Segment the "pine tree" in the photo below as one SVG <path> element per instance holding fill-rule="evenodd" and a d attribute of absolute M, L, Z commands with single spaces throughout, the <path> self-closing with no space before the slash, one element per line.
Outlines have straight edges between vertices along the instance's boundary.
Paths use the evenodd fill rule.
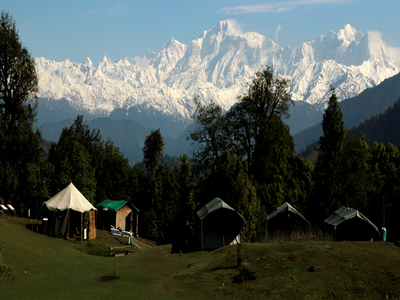
<path fill-rule="evenodd" d="M 255 185 L 249 177 L 247 163 L 243 161 L 228 151 L 225 151 L 216 162 L 215 166 L 211 171 L 211 175 L 201 184 L 204 186 L 202 190 L 201 198 L 206 200 L 204 204 L 216 197 L 220 198 L 237 211 L 245 220 L 247 224 L 242 233 L 245 241 L 253 241 L 260 237 L 259 231 L 266 227 L 259 223 L 260 217 L 260 202 L 257 196 Z"/>
<path fill-rule="evenodd" d="M 146 168 L 149 174 L 153 174 L 156 170 L 156 169 L 160 162 L 162 157 L 165 143 L 164 142 L 161 133 L 159 129 L 152 131 L 150 135 L 146 136 L 143 149 L 143 155 Z"/>
<path fill-rule="evenodd" d="M 182 164 L 179 169 L 176 167 L 173 172 L 176 173 L 179 189 L 178 207 L 177 214 L 174 221 L 174 229 L 173 252 L 186 251 L 192 247 L 193 239 L 195 235 L 195 228 L 196 204 L 194 198 L 194 192 L 192 170 L 188 157 L 185 153 L 181 159 Z"/>
<path fill-rule="evenodd" d="M 331 87 L 331 95 L 329 99 L 328 106 L 323 116 L 322 128 L 324 133 L 319 140 L 320 148 L 314 172 L 315 191 L 314 196 L 314 209 L 316 209 L 314 216 L 318 216 L 320 222 L 322 220 L 335 210 L 341 206 L 342 183 L 341 172 L 343 150 L 346 134 L 342 113 L 333 87 Z"/>
<path fill-rule="evenodd" d="M 49 151 L 49 161 L 53 166 L 54 173 L 52 177 L 52 193 L 53 195 L 67 186 L 71 181 L 77 188 L 91 203 L 95 203 L 96 189 L 96 184 L 95 169 L 94 165 L 97 160 L 95 154 L 99 152 L 102 147 L 102 142 L 101 137 L 98 131 L 90 131 L 88 125 L 83 124 L 83 117 L 79 115 L 70 128 L 64 128 L 57 143 L 52 144 Z"/>
<path fill-rule="evenodd" d="M 143 206 L 145 212 L 143 218 L 147 237 L 157 242 L 162 242 L 165 238 L 165 233 L 160 226 L 163 222 L 163 213 L 158 213 L 163 209 L 162 204 L 163 181 L 164 169 L 160 170 L 160 162 L 163 155 L 164 144 L 160 129 L 156 130 L 153 130 L 150 135 L 146 136 L 143 149 L 144 162 L 147 170 L 147 176 L 144 185 L 146 189 L 146 201 Z"/>

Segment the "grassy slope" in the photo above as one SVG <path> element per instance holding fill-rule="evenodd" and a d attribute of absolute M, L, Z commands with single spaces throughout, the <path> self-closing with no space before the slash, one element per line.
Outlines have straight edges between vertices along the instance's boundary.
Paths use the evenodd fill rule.
<path fill-rule="evenodd" d="M 79 250 L 87 249 L 87 243 L 78 244 L 46 237 L 26 229 L 25 225 L 30 220 L 0 217 L 0 254 L 4 263 L 12 267 L 15 273 L 15 279 L 0 278 L 1 299 L 72 299 L 76 298 L 95 299 L 131 299 L 135 297 L 150 299 L 184 299 L 193 298 L 204 299 L 225 298 L 233 299 L 237 298 L 306 299 L 333 299 L 337 298 L 384 299 L 388 293 L 389 299 L 400 298 L 400 249 L 391 243 L 377 242 L 287 242 L 263 244 L 244 244 L 242 248 L 243 267 L 255 272 L 256 280 L 246 282 L 242 284 L 232 283 L 233 277 L 238 274 L 236 254 L 237 246 L 225 247 L 210 253 L 170 254 L 170 246 L 161 246 L 146 250 L 136 250 L 130 255 L 114 258 L 89 255 Z M 115 258 L 117 262 L 117 274 L 121 279 L 103 282 L 99 280 L 103 276 L 113 274 Z M 112 235 L 103 239 L 106 243 L 118 243 Z M 312 272 L 306 271 L 312 266 L 318 266 L 322 271 Z"/>

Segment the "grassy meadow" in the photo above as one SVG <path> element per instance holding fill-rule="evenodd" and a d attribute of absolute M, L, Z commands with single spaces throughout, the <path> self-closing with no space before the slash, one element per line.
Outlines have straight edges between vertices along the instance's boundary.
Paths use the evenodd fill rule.
<path fill-rule="evenodd" d="M 179 254 L 171 254 L 171 245 L 139 249 L 135 247 L 121 248 L 119 252 L 131 254 L 115 257 L 108 256 L 112 247 L 124 246 L 125 240 L 111 235 L 107 232 L 98 231 L 98 239 L 90 242 L 74 242 L 51 238 L 31 230 L 30 220 L 21 218 L 0 217 L 0 299 L 131 299 L 135 298 L 146 299 L 321 299 L 400 299 L 400 248 L 392 243 L 378 242 L 297 242 L 293 241 L 252 244 L 225 247 L 212 252 L 199 252 Z M 239 273 L 250 274 L 256 277 L 236 283 Z M 112 280 L 103 280 L 114 275 L 120 278 Z M 242 264 L 238 268 L 238 257 Z"/>

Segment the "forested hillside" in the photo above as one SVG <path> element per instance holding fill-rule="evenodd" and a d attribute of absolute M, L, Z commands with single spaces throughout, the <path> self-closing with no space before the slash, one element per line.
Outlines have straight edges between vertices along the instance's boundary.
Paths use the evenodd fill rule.
<path fill-rule="evenodd" d="M 375 142 L 381 143 L 385 143 L 389 142 L 396 146 L 400 146 L 400 97 L 399 100 L 392 106 L 385 111 L 385 112 L 366 120 L 357 127 L 352 130 L 354 135 L 365 139 L 368 144 L 371 145 Z"/>
<path fill-rule="evenodd" d="M 385 80 L 377 86 L 366 90 L 357 96 L 352 98 L 341 101 L 339 104 L 343 114 L 343 118 L 346 129 L 350 129 L 359 125 L 367 119 L 382 113 L 384 112 L 398 100 L 400 96 L 400 73 L 394 76 Z M 294 139 L 296 147 L 296 151 L 300 152 L 306 149 L 307 145 L 311 144 L 319 139 L 322 134 L 322 129 L 320 124 L 318 124 L 302 131 L 294 135 Z"/>

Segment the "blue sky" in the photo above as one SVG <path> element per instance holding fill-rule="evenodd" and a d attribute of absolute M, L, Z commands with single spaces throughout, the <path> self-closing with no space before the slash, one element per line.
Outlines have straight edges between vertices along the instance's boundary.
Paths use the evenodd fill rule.
<path fill-rule="evenodd" d="M 105 55 L 113 60 L 127 58 L 133 61 L 136 56 L 142 56 L 146 50 L 157 51 L 173 37 L 180 42 L 188 44 L 222 20 L 234 19 L 242 32 L 257 32 L 275 41 L 282 47 L 295 47 L 306 41 L 312 41 L 331 30 L 337 32 L 348 23 L 364 34 L 369 31 L 381 31 L 384 42 L 391 46 L 400 47 L 400 0 L 290 0 L 286 1 L 239 0 L 219 1 L 213 0 L 157 1 L 153 0 L 139 1 L 117 0 L 113 1 L 95 0 L 74 1 L 46 0 L 2 0 L 1 9 L 10 13 L 16 22 L 22 42 L 34 57 L 43 57 L 57 61 L 69 60 L 83 63 L 88 56 L 96 65 Z"/>

